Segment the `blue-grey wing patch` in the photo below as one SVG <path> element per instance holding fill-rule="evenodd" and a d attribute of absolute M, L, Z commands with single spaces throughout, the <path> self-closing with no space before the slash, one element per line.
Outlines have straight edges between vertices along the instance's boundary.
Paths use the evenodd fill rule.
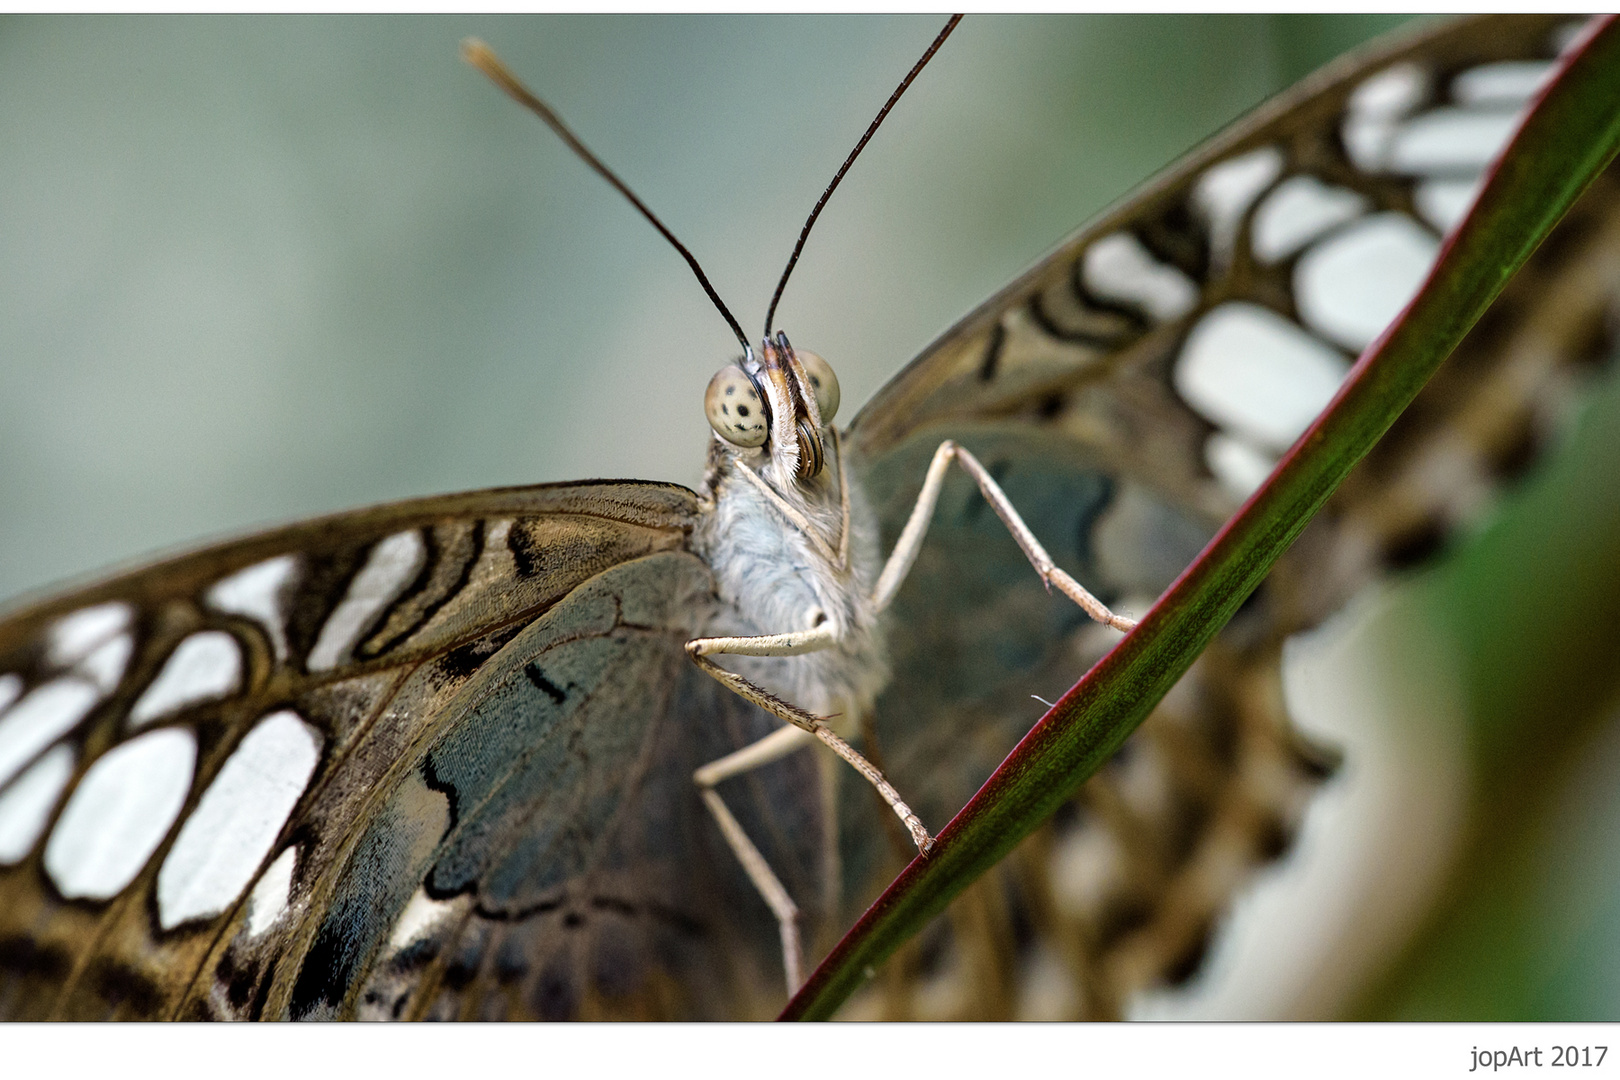
<path fill-rule="evenodd" d="M 688 662 L 681 647 L 712 586 L 706 567 L 692 555 L 669 552 L 624 564 L 597 576 L 503 646 L 444 708 L 432 737 L 400 762 L 346 863 L 285 1004 L 290 1017 L 573 1018 L 583 1016 L 740 1016 L 757 1012 L 754 1002 L 772 1002 L 778 960 L 769 916 L 741 879 L 697 802 L 690 774 L 700 764 L 769 729 L 764 718 L 710 685 Z M 750 811 L 799 887 L 811 890 L 818 841 L 813 779 L 794 761 L 764 779 L 778 788 Z"/>
<path fill-rule="evenodd" d="M 1292 834 L 1309 793 L 1326 774 L 1331 755 L 1306 745 L 1288 729 L 1270 647 L 1243 651 L 1241 619 L 1198 663 L 1120 752 L 1025 850 L 974 887 L 894 962 L 902 970 L 851 1007 L 866 1016 L 1011 1016 L 1025 990 L 1021 974 L 1043 951 L 1071 957 L 1070 1003 L 1078 1015 L 1115 1016 L 1132 986 L 1195 971 L 1222 894 L 1205 886 L 1209 851 L 1241 868 L 1277 855 Z M 1065 598 L 1047 592 L 1000 521 L 966 477 L 952 477 L 942 495 L 927 542 L 891 609 L 891 683 L 878 700 L 869 743 L 896 785 L 935 829 L 955 814 L 1040 716 L 1053 701 L 1120 639 L 1120 634 L 1094 624 Z M 924 429 L 868 470 L 870 493 L 889 543 L 903 523 L 929 456 L 941 438 L 956 438 L 984 462 L 1054 559 L 1116 610 L 1139 616 L 1210 539 L 1219 523 L 1183 508 L 1080 447 L 1016 425 L 988 422 Z M 870 827 L 870 798 L 846 784 L 840 836 L 852 910 L 869 901 L 907 856 Z M 936 998 L 918 998 L 917 987 L 933 986 Z"/>
<path fill-rule="evenodd" d="M 947 481 L 925 545 L 894 603 L 890 651 L 896 675 L 874 719 L 882 753 L 893 780 L 935 828 L 947 821 L 1045 709 L 1031 694 L 1054 701 L 1118 635 L 1096 626 L 1077 607 L 1046 591 L 1004 526 L 967 476 L 953 475 Z M 981 459 L 1052 556 L 1109 605 L 1137 615 L 1203 547 L 1214 528 L 1128 478 L 1120 477 L 1087 450 L 1017 425 L 987 423 L 924 429 L 866 473 L 868 493 L 884 524 L 884 548 L 891 548 L 932 454 L 942 438 L 955 438 Z"/>

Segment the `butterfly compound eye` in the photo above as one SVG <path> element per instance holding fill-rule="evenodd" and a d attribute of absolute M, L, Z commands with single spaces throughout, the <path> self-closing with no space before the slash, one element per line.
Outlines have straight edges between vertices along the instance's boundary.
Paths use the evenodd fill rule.
<path fill-rule="evenodd" d="M 838 381 L 830 365 L 819 355 L 797 348 L 795 354 L 811 384 L 822 424 L 830 423 L 837 411 L 840 401 L 840 389 Z"/>
<path fill-rule="evenodd" d="M 767 417 L 757 389 L 740 367 L 730 364 L 717 372 L 710 381 L 705 396 L 705 410 L 708 421 L 715 432 L 728 442 L 741 447 L 755 447 L 763 445 L 768 435 Z"/>

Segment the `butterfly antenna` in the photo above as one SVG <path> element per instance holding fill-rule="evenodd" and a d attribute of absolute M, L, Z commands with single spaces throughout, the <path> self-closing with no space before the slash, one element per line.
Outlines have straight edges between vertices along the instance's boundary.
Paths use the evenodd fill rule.
<path fill-rule="evenodd" d="M 765 339 L 770 337 L 776 309 L 792 272 L 796 265 L 811 230 L 827 202 L 855 161 L 899 99 L 940 48 L 962 18 L 960 13 L 951 17 L 932 43 L 896 88 L 848 156 L 820 197 L 805 223 L 771 300 L 765 322 Z"/>
<path fill-rule="evenodd" d="M 461 43 L 462 57 L 484 74 L 510 97 L 533 112 L 582 160 L 624 196 L 684 258 L 707 295 L 742 345 L 745 355 L 751 357 L 753 353 L 747 338 L 737 321 L 721 299 L 694 256 L 629 187 L 588 148 L 549 106 L 525 87 L 505 66 L 485 42 L 469 37 Z"/>

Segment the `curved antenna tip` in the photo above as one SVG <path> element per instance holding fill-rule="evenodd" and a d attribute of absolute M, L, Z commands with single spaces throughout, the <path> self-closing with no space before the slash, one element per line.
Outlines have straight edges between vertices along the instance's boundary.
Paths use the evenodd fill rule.
<path fill-rule="evenodd" d="M 479 39 L 470 37 L 461 42 L 460 49 L 463 59 L 478 69 L 509 96 L 535 114 L 588 166 L 624 196 L 678 252 L 688 265 L 706 294 L 748 354 L 750 350 L 747 337 L 708 279 L 694 256 L 629 187 L 591 151 L 584 144 L 549 106 L 531 92 L 503 64 L 488 45 Z"/>
<path fill-rule="evenodd" d="M 463 60 L 485 72 L 491 67 L 501 67 L 500 62 L 489 45 L 479 38 L 467 37 L 460 42 L 460 53 Z"/>
<path fill-rule="evenodd" d="M 467 37 L 460 44 L 460 53 L 463 60 L 480 71 L 507 95 L 520 103 L 532 108 L 531 96 L 486 42 L 475 37 Z"/>

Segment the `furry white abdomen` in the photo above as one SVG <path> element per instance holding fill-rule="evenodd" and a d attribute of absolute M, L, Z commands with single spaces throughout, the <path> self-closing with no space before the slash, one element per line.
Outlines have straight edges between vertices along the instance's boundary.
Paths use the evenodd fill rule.
<path fill-rule="evenodd" d="M 851 474 L 849 564 L 840 570 L 725 456 L 713 476 L 714 511 L 704 516 L 693 537 L 693 549 L 709 563 L 717 582 L 719 603 L 700 632 L 706 636 L 747 636 L 783 633 L 812 628 L 820 616 L 832 622 L 839 635 L 838 647 L 791 657 L 724 656 L 722 664 L 790 702 L 820 716 L 834 716 L 833 725 L 842 730 L 869 708 L 889 678 L 881 631 L 868 597 L 881 566 L 876 520 Z M 823 474 L 809 484 L 773 485 L 805 516 L 833 550 L 837 550 L 842 517 L 837 477 L 843 462 L 829 462 Z"/>

